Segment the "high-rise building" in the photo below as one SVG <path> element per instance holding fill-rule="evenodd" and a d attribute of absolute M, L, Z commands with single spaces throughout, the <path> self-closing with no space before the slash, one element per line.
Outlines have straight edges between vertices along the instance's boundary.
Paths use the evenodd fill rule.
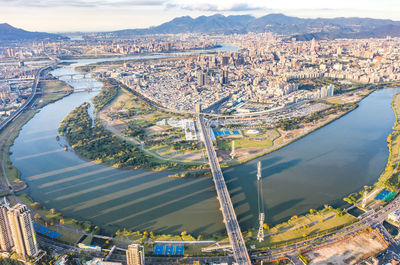
<path fill-rule="evenodd" d="M 25 205 L 21 204 L 17 204 L 8 210 L 8 217 L 15 249 L 16 253 L 22 258 L 26 258 L 28 256 L 36 256 L 39 252 L 34 230 L 33 225 L 33 221 L 31 213 Z"/>
<path fill-rule="evenodd" d="M 227 84 L 229 80 L 228 72 L 229 73 L 227 70 L 223 70 L 222 73 L 221 84 Z"/>
<path fill-rule="evenodd" d="M 311 42 L 311 52 L 316 52 L 318 50 L 318 46 L 317 42 L 315 38 L 313 38 Z"/>
<path fill-rule="evenodd" d="M 199 72 L 198 72 L 197 76 L 198 80 L 198 84 L 199 86 L 203 86 L 207 84 L 207 73 L 205 73 L 201 71 Z"/>
<path fill-rule="evenodd" d="M 321 89 L 319 91 L 317 98 L 319 98 L 332 97 L 334 94 L 335 86 L 331 84 L 332 85 L 321 87 Z"/>
<path fill-rule="evenodd" d="M 143 265 L 145 264 L 144 255 L 144 251 L 143 246 L 142 246 L 138 244 L 132 244 L 128 246 L 128 249 L 126 253 L 127 259 L 127 264 L 130 265 Z"/>
<path fill-rule="evenodd" d="M 2 205 L 1 207 L 0 205 L 0 249 L 3 251 L 10 251 L 13 246 L 13 241 L 10 227 L 7 214 L 7 207 Z"/>

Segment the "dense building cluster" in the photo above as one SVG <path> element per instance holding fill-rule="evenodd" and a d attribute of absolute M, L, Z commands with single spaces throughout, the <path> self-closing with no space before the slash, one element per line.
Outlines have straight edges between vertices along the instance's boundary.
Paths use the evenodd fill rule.
<path fill-rule="evenodd" d="M 0 64 L 0 121 L 6 118 L 14 111 L 19 108 L 30 95 L 32 92 L 32 88 L 33 82 L 37 69 L 42 66 L 39 64 L 34 64 L 14 63 L 7 63 L 5 64 Z"/>
<path fill-rule="evenodd" d="M 201 103 L 205 108 L 220 104 L 222 111 L 229 111 L 239 103 L 248 101 L 270 104 L 274 106 L 285 106 L 305 100 L 322 98 L 332 96 L 335 91 L 335 87 L 331 85 L 320 87 L 312 91 L 299 89 L 299 80 L 319 78 L 337 79 L 353 84 L 388 82 L 400 80 L 400 68 L 397 60 L 400 53 L 398 46 L 398 39 L 340 40 L 330 41 L 298 41 L 294 39 L 290 41 L 283 41 L 268 34 L 248 34 L 221 38 L 219 41 L 230 41 L 243 48 L 238 51 L 203 55 L 179 59 L 134 63 L 115 68 L 103 69 L 103 75 L 108 75 L 117 79 L 167 108 L 186 111 L 193 111 L 196 104 Z"/>
<path fill-rule="evenodd" d="M 114 38 L 104 38 L 104 36 L 96 36 L 96 34 L 86 34 L 75 39 L 72 35 L 70 40 L 66 40 L 54 42 L 43 41 L 30 44 L 19 43 L 11 46 L 0 46 L 0 60 L 14 60 L 12 59 L 24 60 L 28 58 L 45 59 L 50 55 L 55 55 L 61 57 L 77 57 L 81 56 L 128 55 L 133 55 L 147 53 L 170 52 L 203 49 L 211 48 L 217 46 L 216 40 L 209 39 L 205 36 L 200 36 L 196 34 L 186 34 L 159 36 L 146 36 L 128 39 Z"/>

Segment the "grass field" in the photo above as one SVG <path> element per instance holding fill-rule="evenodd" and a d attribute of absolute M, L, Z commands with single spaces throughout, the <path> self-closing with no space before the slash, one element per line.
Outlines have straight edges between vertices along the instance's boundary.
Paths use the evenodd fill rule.
<path fill-rule="evenodd" d="M 71 93 L 69 92 L 61 92 L 63 93 L 46 94 L 42 95 L 37 104 L 37 108 L 41 108 L 51 103 L 61 99 L 64 97 L 69 95 Z"/>
<path fill-rule="evenodd" d="M 342 99 L 338 98 L 331 98 L 324 100 L 328 102 L 328 103 L 337 104 L 343 104 L 347 103 Z"/>
<path fill-rule="evenodd" d="M 232 145 L 232 140 L 236 141 L 235 142 L 235 148 L 239 149 L 242 148 L 260 148 L 271 147 L 274 143 L 275 140 L 280 137 L 280 136 L 279 132 L 275 129 L 273 130 L 269 130 L 261 135 L 261 136 L 256 138 L 260 138 L 259 139 L 247 137 L 242 138 L 222 139 L 221 138 L 217 140 L 218 148 L 222 150 L 230 150 Z"/>
<path fill-rule="evenodd" d="M 67 92 L 73 90 L 73 88 L 66 83 L 66 82 L 58 80 L 45 80 L 39 82 L 39 88 L 41 88 L 42 89 L 44 93 L 63 92 Z"/>
<path fill-rule="evenodd" d="M 336 216 L 330 219 L 324 221 L 320 221 L 331 215 L 336 212 L 325 209 L 316 214 L 310 214 L 289 220 L 288 222 L 282 223 L 272 228 L 265 233 L 277 233 L 266 237 L 264 242 L 261 243 L 255 242 L 256 247 L 273 247 L 273 246 L 291 242 L 292 241 L 304 239 L 306 237 L 319 234 L 344 225 L 348 225 L 358 220 L 350 214 L 344 214 L 341 216 Z M 296 228 L 291 230 L 284 232 L 286 230 L 292 228 Z M 315 222 L 314 224 L 310 225 L 308 224 Z"/>

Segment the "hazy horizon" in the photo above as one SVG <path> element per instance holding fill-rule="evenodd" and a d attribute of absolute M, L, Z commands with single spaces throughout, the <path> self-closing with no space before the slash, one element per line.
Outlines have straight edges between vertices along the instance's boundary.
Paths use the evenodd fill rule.
<path fill-rule="evenodd" d="M 284 0 L 267 4 L 261 0 L 252 0 L 245 2 L 241 0 L 226 1 L 220 0 L 202 0 L 198 1 L 190 0 L 119 0 L 115 1 L 107 0 L 40 0 L 36 1 L 24 0 L 0 0 L 0 23 L 7 23 L 13 26 L 27 30 L 34 31 L 59 32 L 71 32 L 82 31 L 90 32 L 116 30 L 132 28 L 145 28 L 161 24 L 174 18 L 187 15 L 193 17 L 204 15 L 208 16 L 213 14 L 234 15 L 251 15 L 257 17 L 273 13 L 282 13 L 289 16 L 308 18 L 359 17 L 400 20 L 400 3 L 395 0 L 367 1 L 356 0 L 352 1 L 338 0 L 334 2 L 323 2 L 315 0 L 308 0 L 299 2 L 294 0 Z"/>

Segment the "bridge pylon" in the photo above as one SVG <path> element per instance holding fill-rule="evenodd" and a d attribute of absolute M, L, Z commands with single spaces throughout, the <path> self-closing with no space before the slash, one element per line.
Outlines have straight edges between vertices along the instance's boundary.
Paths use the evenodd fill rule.
<path fill-rule="evenodd" d="M 260 160 L 257 165 L 257 185 L 258 203 L 259 223 L 259 227 L 257 236 L 257 240 L 260 242 L 264 241 L 264 224 L 265 218 L 263 197 L 262 184 L 261 164 Z"/>
<path fill-rule="evenodd" d="M 236 156 L 235 146 L 235 142 L 233 139 L 232 144 L 232 149 L 230 155 L 232 160 L 234 160 Z"/>

